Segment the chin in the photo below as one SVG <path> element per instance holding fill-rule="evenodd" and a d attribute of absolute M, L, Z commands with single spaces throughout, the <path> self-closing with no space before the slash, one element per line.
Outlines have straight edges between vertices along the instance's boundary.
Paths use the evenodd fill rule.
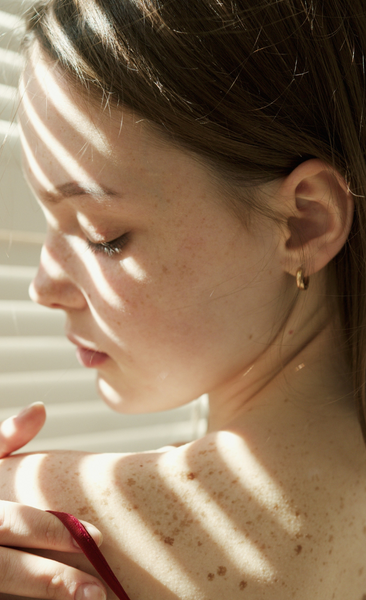
<path fill-rule="evenodd" d="M 98 373 L 97 380 L 97 386 L 98 392 L 103 401 L 113 410 L 122 414 L 142 414 L 166 411 L 183 405 L 191 401 L 191 398 L 183 399 L 175 398 L 174 393 L 167 394 L 166 390 L 152 389 L 143 388 L 139 386 L 127 388 L 124 385 L 122 390 L 121 381 L 118 386 L 112 381 L 107 379 L 104 374 Z"/>
<path fill-rule="evenodd" d="M 110 383 L 102 376 L 98 374 L 97 379 L 97 389 L 100 396 L 105 403 L 114 411 L 124 413 L 131 412 L 131 410 L 128 410 L 130 402 L 128 402 L 127 398 L 118 391 L 115 386 Z"/>
<path fill-rule="evenodd" d="M 113 410 L 119 413 L 126 414 L 138 414 L 152 412 L 153 410 L 150 403 L 146 401 L 146 398 L 141 398 L 141 394 L 133 391 L 135 390 L 120 389 L 112 382 L 107 380 L 104 375 L 98 373 L 97 380 L 97 389 L 100 396 L 105 403 Z M 149 397 L 151 401 L 151 395 Z"/>

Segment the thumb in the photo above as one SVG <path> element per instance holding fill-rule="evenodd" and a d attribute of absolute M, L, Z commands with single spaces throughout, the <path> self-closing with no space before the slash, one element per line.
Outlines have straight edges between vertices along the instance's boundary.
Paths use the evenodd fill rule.
<path fill-rule="evenodd" d="M 41 401 L 32 404 L 15 416 L 8 418 L 0 424 L 0 459 L 8 455 L 22 447 L 34 438 L 44 425 L 46 418 L 46 413 L 44 405 Z"/>

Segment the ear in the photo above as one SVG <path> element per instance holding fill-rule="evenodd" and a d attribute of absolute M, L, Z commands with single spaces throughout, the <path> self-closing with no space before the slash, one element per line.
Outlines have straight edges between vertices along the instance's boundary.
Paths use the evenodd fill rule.
<path fill-rule="evenodd" d="M 311 159 L 301 164 L 288 176 L 284 179 L 279 190 L 285 211 L 285 216 L 287 223 L 284 242 L 282 250 L 284 254 L 282 263 L 285 271 L 295 276 L 300 265 L 303 269 L 306 277 L 322 270 L 341 249 L 347 240 L 352 224 L 354 208 L 353 198 L 344 180 L 339 173 L 322 161 L 317 159 Z"/>

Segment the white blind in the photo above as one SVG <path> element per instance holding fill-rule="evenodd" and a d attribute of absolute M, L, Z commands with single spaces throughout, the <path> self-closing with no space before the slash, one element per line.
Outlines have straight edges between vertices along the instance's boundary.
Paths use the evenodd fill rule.
<path fill-rule="evenodd" d="M 123 416 L 113 412 L 98 398 L 94 384 L 95 372 L 80 368 L 75 356 L 75 348 L 63 335 L 64 313 L 34 305 L 28 298 L 28 286 L 35 273 L 44 234 L 43 218 L 24 181 L 21 171 L 19 143 L 15 118 L 17 101 L 16 86 L 22 63 L 19 46 L 23 30 L 21 15 L 30 2 L 0 0 L 0 283 L 0 420 L 7 418 L 29 403 L 40 400 L 45 403 L 48 414 L 47 424 L 38 437 L 25 448 L 30 451 L 48 449 L 77 449 L 89 451 L 117 451 L 126 452 L 152 449 L 175 442 L 192 440 L 204 434 L 206 427 L 206 403 L 204 398 L 178 409 L 161 413 Z"/>

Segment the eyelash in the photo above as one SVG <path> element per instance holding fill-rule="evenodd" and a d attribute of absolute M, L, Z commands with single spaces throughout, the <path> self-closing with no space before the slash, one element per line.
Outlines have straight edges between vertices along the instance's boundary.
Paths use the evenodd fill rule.
<path fill-rule="evenodd" d="M 115 239 L 108 242 L 94 243 L 87 239 L 86 241 L 88 249 L 92 252 L 96 254 L 104 254 L 110 257 L 120 254 L 126 245 L 128 241 L 129 234 L 127 233 Z"/>

